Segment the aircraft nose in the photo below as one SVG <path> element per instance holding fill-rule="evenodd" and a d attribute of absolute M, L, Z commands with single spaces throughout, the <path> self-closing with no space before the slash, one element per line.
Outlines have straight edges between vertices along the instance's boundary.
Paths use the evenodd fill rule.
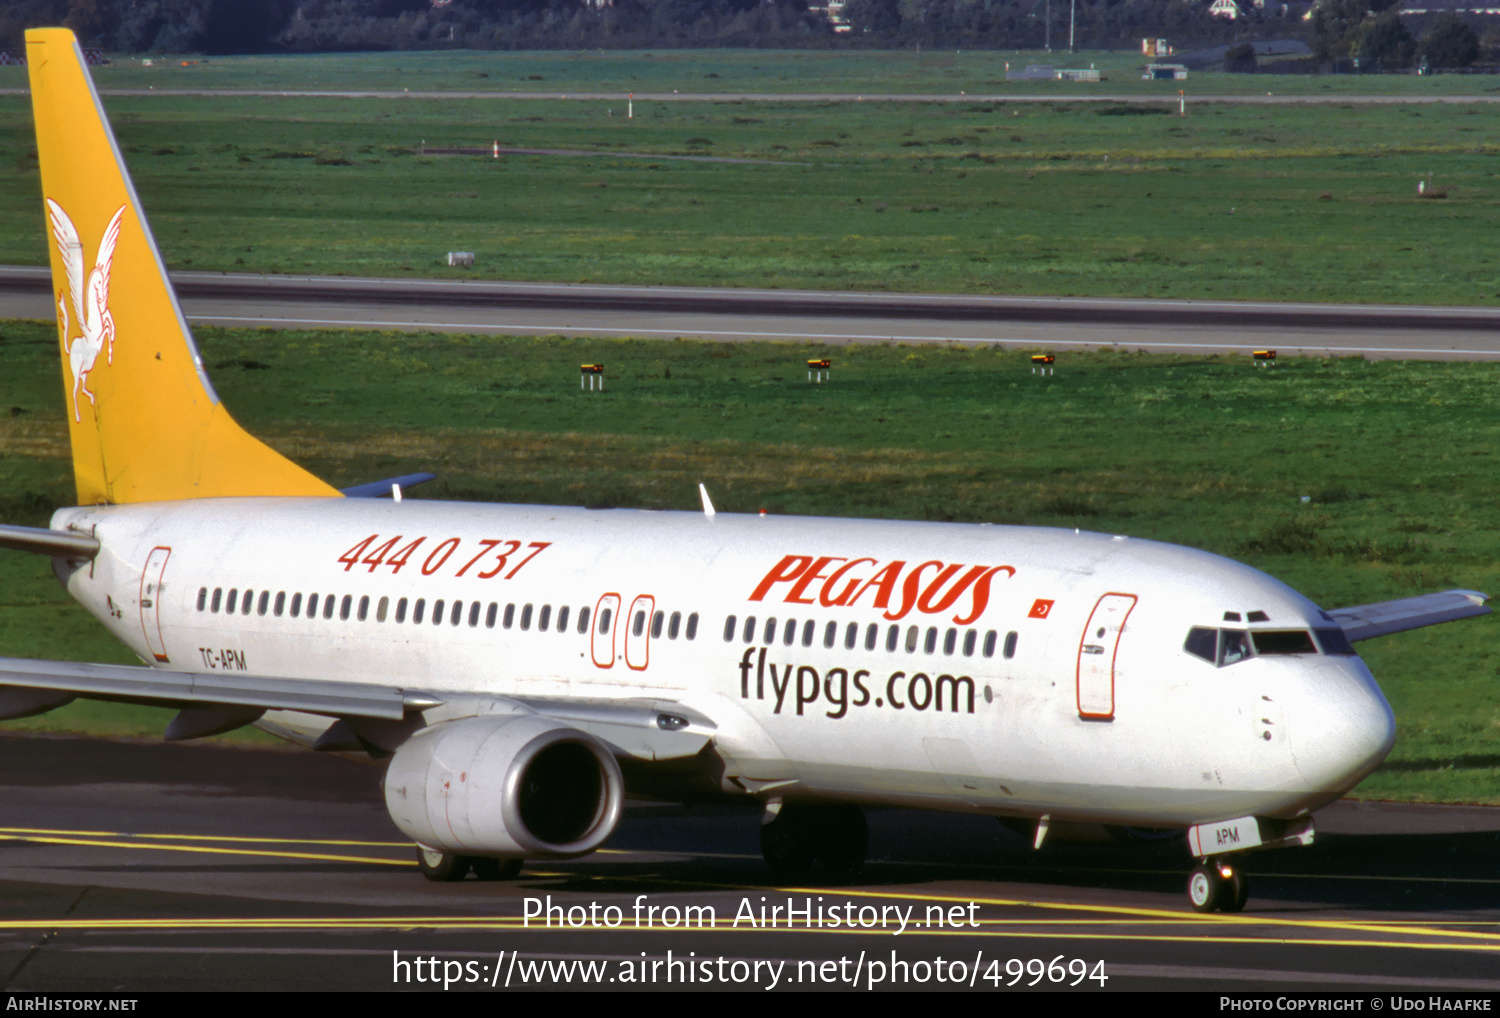
<path fill-rule="evenodd" d="M 1387 701 L 1363 662 L 1356 658 L 1322 663 L 1300 688 L 1298 709 L 1288 715 L 1288 735 L 1296 768 L 1312 789 L 1329 792 L 1330 800 L 1350 790 L 1373 771 L 1392 749 L 1395 737 L 1395 718 Z"/>

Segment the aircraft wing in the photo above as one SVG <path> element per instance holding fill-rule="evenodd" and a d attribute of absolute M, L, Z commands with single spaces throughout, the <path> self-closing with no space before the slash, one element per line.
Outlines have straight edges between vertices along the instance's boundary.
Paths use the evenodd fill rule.
<path fill-rule="evenodd" d="M 404 489 L 436 479 L 436 474 L 422 472 L 383 479 L 341 489 L 341 493 L 346 497 L 369 498 L 392 497 L 392 486 L 396 485 Z"/>
<path fill-rule="evenodd" d="M 303 711 L 316 714 L 400 720 L 408 709 L 418 710 L 443 704 L 444 700 L 426 693 L 377 684 L 255 676 L 236 672 L 199 674 L 135 666 L 11 658 L 0 658 L 0 694 L 25 689 L 154 705 L 226 705 Z"/>
<path fill-rule="evenodd" d="M 717 730 L 711 719 L 672 701 L 638 699 L 616 700 L 483 696 L 469 693 L 438 696 L 425 691 L 372 683 L 258 676 L 235 672 L 191 673 L 146 667 L 0 657 L 0 719 L 22 717 L 54 708 L 77 696 L 183 709 L 185 717 L 167 727 L 167 739 L 190 738 L 252 723 L 264 710 L 292 710 L 344 719 L 400 721 L 409 713 L 448 706 L 442 713 L 457 717 L 482 712 L 499 701 L 523 712 L 546 716 L 596 735 L 618 755 L 648 761 L 684 758 L 697 754 Z"/>
<path fill-rule="evenodd" d="M 1341 627 L 1351 642 L 1368 639 L 1393 633 L 1490 613 L 1491 609 L 1485 605 L 1488 595 L 1476 591 L 1459 589 L 1335 610 L 1328 613 Z"/>
<path fill-rule="evenodd" d="M 0 548 L 50 555 L 56 557 L 91 559 L 98 553 L 100 546 L 98 540 L 90 536 L 76 532 L 10 525 L 0 525 Z"/>

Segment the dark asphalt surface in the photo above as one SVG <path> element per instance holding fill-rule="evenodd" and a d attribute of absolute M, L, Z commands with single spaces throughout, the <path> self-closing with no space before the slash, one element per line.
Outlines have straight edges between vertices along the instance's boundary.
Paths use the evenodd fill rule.
<path fill-rule="evenodd" d="M 1485 360 L 1500 357 L 1500 308 L 1476 307 L 1332 305 L 796 291 L 246 275 L 185 272 L 171 277 L 191 322 L 252 327 L 331 327 L 514 333 L 800 341 L 837 345 L 868 342 L 992 343 L 1053 350 L 1110 347 L 1184 353 L 1242 353 L 1268 346 L 1286 354 Z M 55 310 L 46 269 L 0 266 L 0 317 L 49 319 Z"/>
<path fill-rule="evenodd" d="M 405 962 L 436 958 L 467 989 L 538 986 L 616 989 L 630 976 L 658 989 L 683 985 L 688 970 L 664 968 L 667 958 L 718 961 L 707 985 L 764 989 L 781 962 L 777 986 L 951 988 L 960 961 L 979 989 L 1003 989 L 1033 959 L 1087 965 L 1077 990 L 1122 989 L 1409 991 L 1500 992 L 1500 883 L 1493 863 L 1500 845 L 1500 809 L 1340 803 L 1321 813 L 1315 846 L 1251 856 L 1252 897 L 1243 915 L 1202 917 L 1188 910 L 1183 889 L 1190 862 L 1178 843 L 1069 843 L 1037 851 L 986 817 L 871 810 L 871 861 L 857 885 L 786 888 L 769 883 L 757 854 L 758 814 L 728 807 L 633 805 L 607 850 L 578 861 L 529 863 L 518 882 L 439 885 L 422 881 L 380 801 L 378 768 L 304 752 L 0 736 L 0 990 L 342 989 L 434 988 Z M 865 929 L 751 924 L 749 914 L 791 898 L 796 907 L 913 907 L 912 923 L 902 932 L 893 918 Z M 524 919 L 549 897 L 582 925 Z M 689 928 L 671 918 L 689 906 L 715 908 L 715 925 Z M 939 929 L 921 925 L 929 907 L 960 922 Z M 636 903 L 662 910 L 637 927 Z M 597 963 L 598 972 L 531 966 Z"/>

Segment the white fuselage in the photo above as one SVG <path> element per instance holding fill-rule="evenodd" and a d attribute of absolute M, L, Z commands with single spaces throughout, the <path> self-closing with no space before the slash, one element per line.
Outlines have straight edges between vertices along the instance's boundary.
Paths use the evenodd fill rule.
<path fill-rule="evenodd" d="M 1308 600 L 1262 572 L 1205 552 L 1122 537 L 1040 528 L 357 499 L 221 499 L 61 510 L 52 525 L 94 533 L 103 547 L 95 562 L 61 574 L 69 591 L 147 662 L 176 670 L 388 683 L 444 695 L 678 702 L 712 720 L 723 791 L 1174 827 L 1248 815 L 1292 818 L 1350 789 L 1388 753 L 1395 729 L 1390 709 L 1362 661 L 1352 654 L 1306 653 L 1259 656 L 1224 666 L 1183 649 L 1190 627 L 1222 627 L 1229 612 L 1241 629 L 1310 630 L 1334 625 Z"/>

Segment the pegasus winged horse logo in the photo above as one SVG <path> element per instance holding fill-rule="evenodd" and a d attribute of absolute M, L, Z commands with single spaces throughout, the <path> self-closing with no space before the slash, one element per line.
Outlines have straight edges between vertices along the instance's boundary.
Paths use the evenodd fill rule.
<path fill-rule="evenodd" d="M 61 330 L 73 377 L 72 397 L 76 421 L 82 421 L 77 398 L 80 390 L 94 405 L 96 398 L 85 383 L 101 352 L 108 350 L 107 363 L 111 364 L 116 333 L 114 320 L 108 306 L 111 267 L 126 205 L 122 205 L 110 220 L 100 244 L 95 265 L 84 281 L 84 250 L 72 220 L 58 203 L 48 197 L 46 201 L 52 229 L 68 279 L 68 295 L 58 294 Z M 81 334 L 70 338 L 69 297 Z"/>

